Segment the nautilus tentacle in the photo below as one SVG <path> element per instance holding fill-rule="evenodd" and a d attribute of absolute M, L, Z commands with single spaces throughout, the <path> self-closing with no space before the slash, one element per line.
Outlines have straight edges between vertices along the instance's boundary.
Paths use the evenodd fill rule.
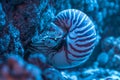
<path fill-rule="evenodd" d="M 58 68 L 69 68 L 77 66 L 85 62 L 90 56 L 95 46 L 96 40 L 96 33 L 95 28 L 93 23 L 87 15 L 81 11 L 74 9 L 66 9 L 68 10 L 64 10 L 59 13 L 58 14 L 55 18 L 53 22 L 53 24 L 54 24 L 63 30 L 63 31 L 66 35 L 62 38 L 65 40 L 65 44 L 62 47 L 57 53 L 53 53 L 48 55 L 48 61 L 53 65 Z"/>

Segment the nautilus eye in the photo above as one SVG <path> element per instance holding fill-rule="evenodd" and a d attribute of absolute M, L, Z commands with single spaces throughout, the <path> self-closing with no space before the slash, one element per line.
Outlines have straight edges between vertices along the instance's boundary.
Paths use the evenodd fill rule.
<path fill-rule="evenodd" d="M 57 51 L 58 52 L 52 54 L 51 52 L 48 56 L 48 60 L 51 64 L 57 68 L 63 69 L 64 68 L 70 68 L 75 67 L 83 63 L 87 60 L 88 60 L 88 59 L 93 51 L 94 48 L 96 43 L 96 33 L 95 28 L 93 23 L 90 19 L 86 14 L 79 10 L 73 9 L 66 9 L 68 10 L 64 10 L 58 13 L 53 22 L 53 24 L 54 24 L 63 30 L 63 31 L 66 35 L 63 37 L 65 42 L 65 43 L 61 48 L 61 49 Z"/>

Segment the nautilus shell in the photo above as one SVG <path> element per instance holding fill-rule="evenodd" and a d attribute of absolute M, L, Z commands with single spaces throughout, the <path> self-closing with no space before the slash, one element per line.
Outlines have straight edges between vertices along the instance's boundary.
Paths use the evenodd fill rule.
<path fill-rule="evenodd" d="M 70 68 L 75 67 L 85 62 L 90 56 L 93 51 L 94 48 L 96 43 L 96 33 L 95 28 L 93 23 L 87 15 L 81 11 L 74 9 L 66 9 L 68 10 L 64 10 L 58 13 L 53 22 L 53 24 L 57 26 L 63 30 L 64 36 L 61 38 L 63 38 L 65 42 L 66 43 L 62 45 L 61 49 L 60 49 L 55 53 L 50 53 L 48 56 L 48 60 L 51 64 L 57 68 L 61 68 L 59 69 L 66 68 Z"/>
<path fill-rule="evenodd" d="M 33 37 L 32 42 L 30 45 L 28 50 L 33 53 L 42 53 L 46 55 L 48 62 L 54 66 L 55 67 L 60 69 L 69 68 L 75 67 L 85 62 L 90 56 L 95 46 L 96 42 L 96 33 L 94 25 L 88 16 L 84 13 L 78 10 L 74 9 L 66 9 L 68 10 L 64 10 L 59 13 L 58 14 L 54 19 L 52 23 L 50 23 L 50 27 L 42 33 L 40 35 L 39 33 Z"/>

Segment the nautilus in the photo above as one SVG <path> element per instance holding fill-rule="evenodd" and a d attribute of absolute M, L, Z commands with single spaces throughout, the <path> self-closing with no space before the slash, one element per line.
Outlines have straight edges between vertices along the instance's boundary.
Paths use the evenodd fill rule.
<path fill-rule="evenodd" d="M 62 29 L 64 34 L 65 34 L 62 38 L 64 39 L 65 43 L 66 44 L 62 45 L 61 49 L 59 49 L 56 53 L 50 54 L 49 53 L 48 60 L 51 64 L 57 68 L 62 69 L 75 67 L 83 63 L 88 60 L 88 59 L 92 53 L 96 44 L 96 32 L 95 27 L 92 21 L 86 14 L 79 10 L 73 9 L 66 9 L 68 10 L 64 10 L 58 13 L 54 19 L 53 24 L 57 26 Z"/>
<path fill-rule="evenodd" d="M 53 21 L 50 26 L 51 26 L 51 28 L 47 30 L 42 33 L 37 35 L 34 41 L 34 37 L 31 44 L 30 43 L 29 51 L 34 52 L 40 53 L 44 53 L 46 55 L 48 62 L 49 63 L 55 67 L 61 69 L 70 68 L 75 67 L 82 64 L 87 61 L 90 56 L 92 53 L 96 44 L 96 32 L 95 27 L 92 21 L 86 14 L 79 10 L 73 9 L 68 9 L 60 12 L 56 15 Z"/>

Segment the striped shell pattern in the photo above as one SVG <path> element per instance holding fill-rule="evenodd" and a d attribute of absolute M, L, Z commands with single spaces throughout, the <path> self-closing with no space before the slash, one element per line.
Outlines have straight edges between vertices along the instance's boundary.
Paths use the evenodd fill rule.
<path fill-rule="evenodd" d="M 61 69 L 64 68 L 70 68 L 75 67 L 83 63 L 87 60 L 88 60 L 88 59 L 93 51 L 94 48 L 96 43 L 96 33 L 94 25 L 90 19 L 86 14 L 81 11 L 74 9 L 66 9 L 68 10 L 64 10 L 58 13 L 53 22 L 53 24 L 54 24 L 60 28 L 62 29 L 65 34 L 66 35 L 62 38 L 65 40 L 65 44 L 62 47 L 58 52 L 54 54 L 50 54 L 48 57 L 48 61 L 54 66 Z"/>

